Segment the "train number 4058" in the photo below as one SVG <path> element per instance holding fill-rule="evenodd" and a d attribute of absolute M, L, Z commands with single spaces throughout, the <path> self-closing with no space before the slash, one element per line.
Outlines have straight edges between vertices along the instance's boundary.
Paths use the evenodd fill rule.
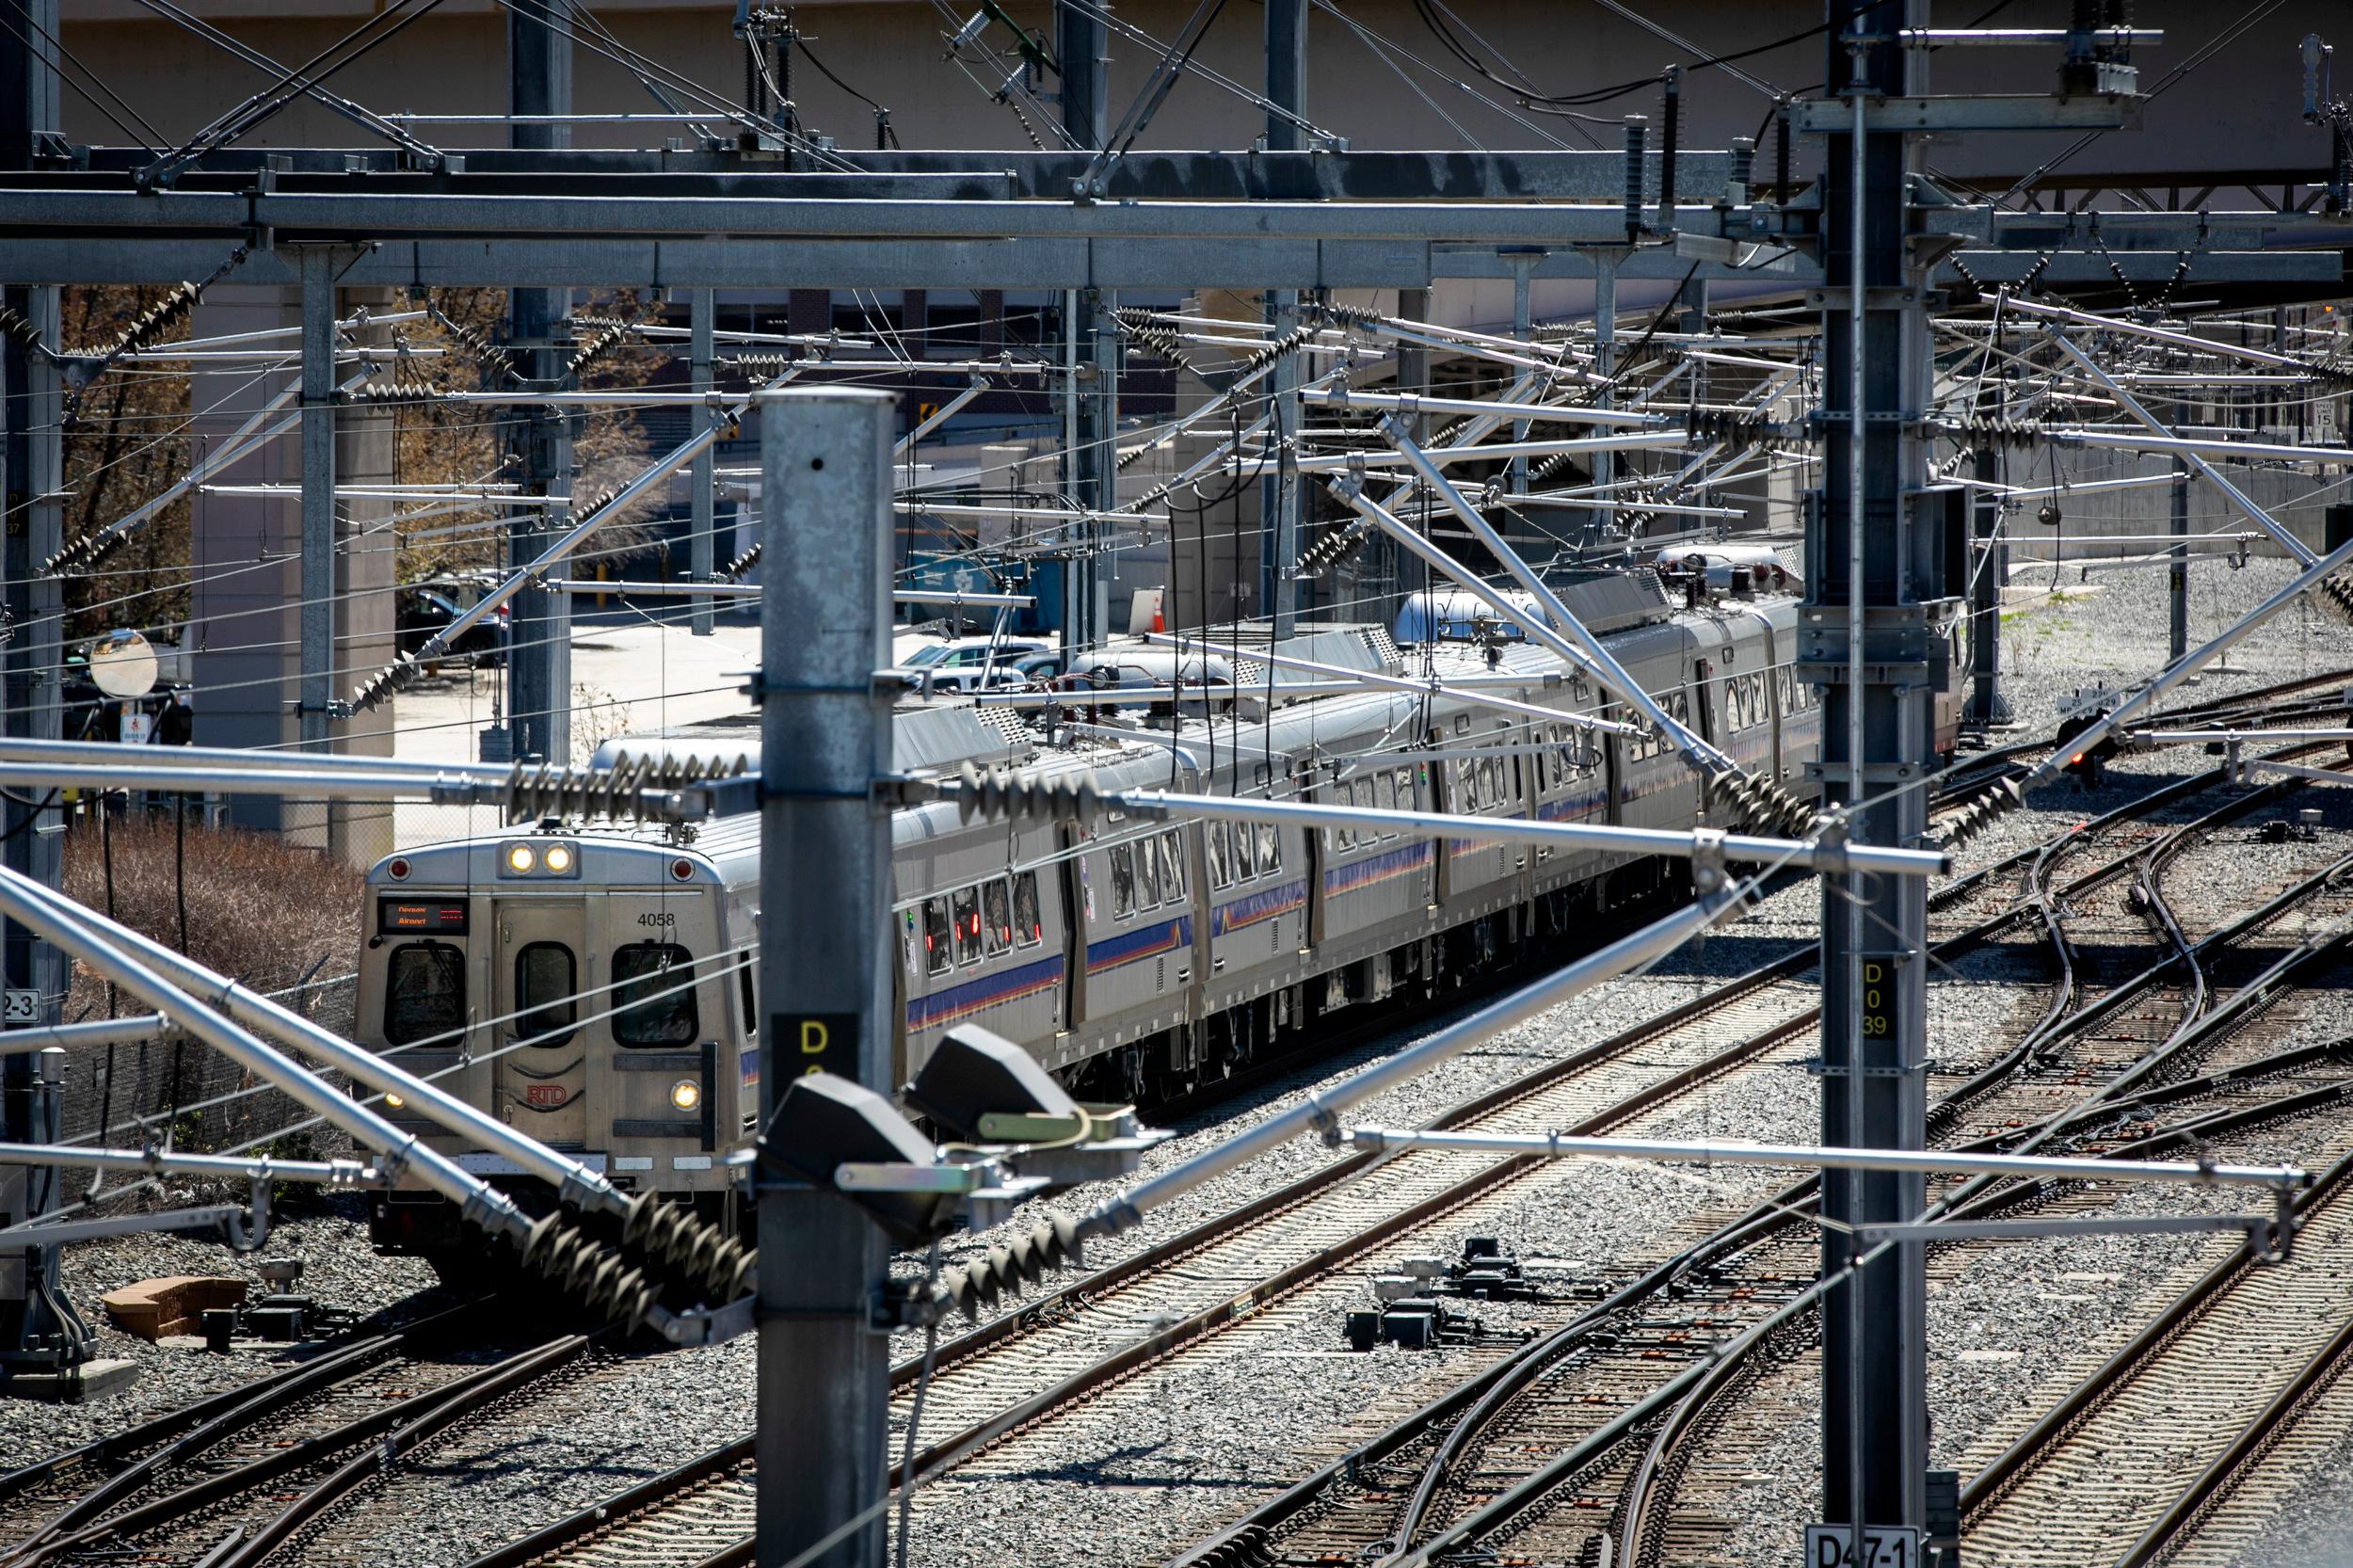
<path fill-rule="evenodd" d="M 671 912 L 648 912 L 639 914 L 636 919 L 636 923 L 642 927 L 654 927 L 661 928 L 675 927 L 677 920 L 676 913 Z"/>

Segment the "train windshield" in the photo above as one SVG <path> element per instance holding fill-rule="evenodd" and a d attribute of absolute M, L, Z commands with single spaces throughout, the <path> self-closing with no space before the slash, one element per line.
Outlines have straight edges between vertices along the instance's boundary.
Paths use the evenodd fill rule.
<path fill-rule="evenodd" d="M 388 964 L 383 1034 L 390 1046 L 403 1047 L 456 1033 L 463 1028 L 465 1017 L 465 961 L 461 951 L 452 944 L 425 941 L 404 944 L 394 950 Z"/>
<path fill-rule="evenodd" d="M 613 1037 L 619 1045 L 641 1047 L 675 1046 L 694 1043 L 699 1032 L 691 954 L 681 946 L 646 941 L 618 948 L 612 960 L 616 1010 L 612 1021 Z"/>

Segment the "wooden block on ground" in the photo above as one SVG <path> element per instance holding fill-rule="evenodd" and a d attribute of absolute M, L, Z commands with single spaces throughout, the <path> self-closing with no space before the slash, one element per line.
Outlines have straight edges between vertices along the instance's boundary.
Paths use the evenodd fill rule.
<path fill-rule="evenodd" d="M 219 1276 L 166 1276 L 144 1280 L 102 1295 L 100 1301 L 119 1327 L 152 1342 L 165 1336 L 200 1332 L 201 1324 L 200 1315 L 205 1309 L 240 1306 L 246 1298 L 247 1281 Z"/>

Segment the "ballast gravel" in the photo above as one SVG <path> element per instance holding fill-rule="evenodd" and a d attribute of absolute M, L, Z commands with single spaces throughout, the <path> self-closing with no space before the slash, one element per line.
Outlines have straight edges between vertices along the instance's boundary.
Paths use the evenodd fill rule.
<path fill-rule="evenodd" d="M 1074 1417 L 1001 1447 L 920 1498 L 911 1559 L 931 1568 L 968 1564 L 1158 1562 L 1260 1496 L 1312 1469 L 1381 1410 L 1434 1393 L 1467 1352 L 1341 1352 L 1338 1313 L 1362 1282 L 1350 1279 L 1260 1314 L 1223 1354 L 1192 1356 L 1165 1375 L 1148 1417 L 1096 1431 Z M 641 1356 L 572 1384 L 562 1419 L 449 1477 L 452 1505 L 405 1521 L 371 1561 L 406 1568 L 446 1568 L 750 1430 L 754 1346 L 746 1339 L 707 1351 Z M 2137 1323 L 2196 1245 L 2181 1239 L 2112 1238 L 2006 1248 L 1938 1285 L 1930 1302 L 1940 1459 L 1990 1439 L 2053 1374 L 2056 1356 Z M 1736 926 L 1686 947 L 1648 974 L 1609 983 L 1358 1108 L 1351 1119 L 1408 1128 L 1539 1063 L 1596 1041 L 1813 939 L 1821 896 L 1809 882 L 1790 881 Z M 1479 1226 L 1572 1273 L 1621 1272 L 1665 1251 L 1701 1217 L 1744 1207 L 1771 1173 L 1589 1165 L 1545 1170 L 1476 1216 Z M 2066 594 L 2006 612 L 2005 688 L 2026 738 L 2044 733 L 2078 691 L 2129 682 L 2164 656 L 2165 579 L 2161 570 L 2108 574 L 2087 595 L 2069 570 Z M 144 1368 L 131 1393 L 88 1407 L 0 1406 L 0 1445 L 35 1458 L 239 1379 L 238 1360 L 156 1350 L 101 1332 Z M 373 1257 L 354 1218 L 335 1216 L 284 1224 L 271 1248 L 298 1248 L 311 1265 L 304 1288 L 342 1305 L 422 1311 L 441 1299 L 420 1265 Z M 2119 757 L 2100 789 L 2047 788 L 1965 848 L 1960 867 L 1980 866 L 2213 762 L 2178 751 Z M 1752 1074 L 1655 1124 L 1671 1134 L 1810 1138 L 1818 1116 L 1817 1082 L 1795 1065 Z M 2353 629 L 2310 608 L 2292 611 L 2233 649 L 2227 668 L 2168 699 L 2187 702 L 2353 663 Z M 1134 1231 L 1090 1247 L 1089 1267 L 1113 1261 L 1339 1158 L 1313 1136 L 1300 1138 L 1149 1214 Z M 1443 1016 L 1330 1058 L 1186 1125 L 1144 1163 L 1153 1172 L 1299 1102 L 1304 1094 L 1444 1025 Z M 1997 984 L 2021 960 L 1995 952 L 1932 976 L 1934 1050 L 1952 1061 L 2015 1026 L 2016 994 Z M 1736 1560 L 1787 1560 L 1817 1491 L 1818 1435 L 1792 1431 L 1754 1498 L 1754 1518 L 1731 1544 Z M 152 1237 L 71 1249 L 67 1279 L 92 1314 L 98 1290 L 161 1272 L 236 1272 L 242 1261 L 193 1241 Z M 2257 560 L 2241 572 L 2201 567 L 2192 603 L 2193 643 L 2287 579 L 2285 563 Z M 2284 879 L 2252 858 L 2215 890 L 2228 899 L 2257 897 Z M 1089 1207 L 1102 1192 L 1082 1189 L 1016 1213 L 1014 1225 Z M 1397 1252 L 1450 1250 L 1470 1221 L 1449 1219 Z M 1526 1326 L 1527 1309 L 1481 1304 L 1475 1311 L 1500 1332 Z M 1002 1239 L 984 1232 L 952 1239 L 941 1257 L 949 1265 Z M 894 1361 L 920 1354 L 920 1335 L 894 1338 Z"/>

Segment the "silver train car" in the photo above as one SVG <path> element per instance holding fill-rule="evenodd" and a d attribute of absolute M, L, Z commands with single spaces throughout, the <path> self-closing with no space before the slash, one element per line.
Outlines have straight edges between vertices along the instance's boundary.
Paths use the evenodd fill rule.
<path fill-rule="evenodd" d="M 1094 1097 L 1132 1101 L 1211 1080 L 1344 1009 L 1456 984 L 1666 885 L 1680 870 L 1626 856 L 1258 824 L 964 821 L 952 802 L 899 810 L 893 824 L 894 1062 L 904 1083 L 951 1028 L 970 1020 L 1024 1045 L 1047 1067 Z M 370 870 L 359 1000 L 361 1043 L 441 1079 L 470 1101 L 600 1168 L 616 1184 L 725 1214 L 732 1205 L 723 1156 L 752 1134 L 760 1107 L 757 816 L 672 833 L 554 824 L 397 853 Z M 1710 820 L 1693 773 L 1657 744 L 1512 715 L 1456 698 L 1372 692 L 1283 700 L 1286 682 L 1237 646 L 1234 711 L 1213 716 L 1133 707 L 1058 712 L 1050 744 L 1005 711 L 962 703 L 904 708 L 896 716 L 898 766 L 913 773 L 1004 762 L 1038 774 L 1087 770 L 1107 785 L 1683 829 Z M 1654 587 L 1631 622 L 1606 635 L 1615 657 L 1674 713 L 1750 767 L 1802 795 L 1821 721 L 1813 689 L 1792 679 L 1795 600 L 1759 596 L 1672 612 Z M 1439 646 L 1401 657 L 1380 628 L 1317 629 L 1313 657 L 1349 651 L 1363 667 L 1497 680 L 1504 695 L 1564 712 L 1611 717 L 1614 706 L 1544 651 L 1524 645 Z M 372 1225 L 377 1246 L 464 1267 L 455 1213 L 418 1190 L 380 1198 Z M 502 1161 L 386 1106 L 393 1120 L 531 1202 L 553 1202 Z M 712 756 L 724 746 L 674 739 L 677 748 Z"/>

